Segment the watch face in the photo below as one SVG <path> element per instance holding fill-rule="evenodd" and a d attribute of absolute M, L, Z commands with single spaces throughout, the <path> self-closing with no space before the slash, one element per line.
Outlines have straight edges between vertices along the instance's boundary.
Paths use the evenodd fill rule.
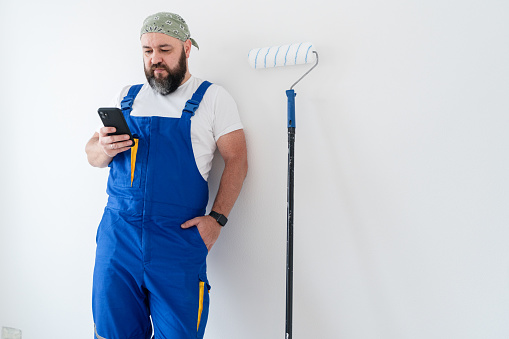
<path fill-rule="evenodd" d="M 227 219 L 224 215 L 220 215 L 217 220 L 220 225 L 224 226 L 226 224 L 227 220 Z"/>

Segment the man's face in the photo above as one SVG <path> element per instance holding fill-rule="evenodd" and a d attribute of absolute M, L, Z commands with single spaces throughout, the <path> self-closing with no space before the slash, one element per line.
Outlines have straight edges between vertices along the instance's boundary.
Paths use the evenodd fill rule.
<path fill-rule="evenodd" d="M 144 58 L 144 68 L 147 79 L 152 88 L 162 95 L 166 95 L 172 93 L 181 85 L 188 75 L 187 66 L 187 59 L 190 49 L 190 43 L 184 43 L 177 39 L 161 33 L 147 33 L 142 35 L 141 40 Z"/>

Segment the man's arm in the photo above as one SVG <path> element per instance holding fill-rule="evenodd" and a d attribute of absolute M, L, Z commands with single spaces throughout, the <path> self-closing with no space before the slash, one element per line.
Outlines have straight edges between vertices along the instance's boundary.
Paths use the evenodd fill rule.
<path fill-rule="evenodd" d="M 115 155 L 129 149 L 132 142 L 129 138 L 129 135 L 114 135 L 110 136 L 107 134 L 115 132 L 115 127 L 102 127 L 99 132 L 100 133 L 95 132 L 91 139 L 87 142 L 85 150 L 90 165 L 97 167 L 106 167 Z"/>
<path fill-rule="evenodd" d="M 218 138 L 217 145 L 218 149 L 224 160 L 225 164 L 224 170 L 222 174 L 218 191 L 212 209 L 221 214 L 228 216 L 232 209 L 240 193 L 248 169 L 247 158 L 247 151 L 244 133 L 242 129 L 231 132 Z M 188 228 L 196 225 L 208 249 L 210 250 L 218 238 L 222 228 L 212 216 L 204 216 L 192 219 L 182 224 L 182 228 Z"/>

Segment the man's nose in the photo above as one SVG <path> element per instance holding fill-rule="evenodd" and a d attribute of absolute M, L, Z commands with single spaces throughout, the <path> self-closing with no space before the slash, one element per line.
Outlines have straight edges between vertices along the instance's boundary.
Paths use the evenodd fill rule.
<path fill-rule="evenodd" d="M 158 52 L 154 51 L 151 59 L 151 63 L 153 64 L 157 64 L 163 61 L 161 54 Z"/>

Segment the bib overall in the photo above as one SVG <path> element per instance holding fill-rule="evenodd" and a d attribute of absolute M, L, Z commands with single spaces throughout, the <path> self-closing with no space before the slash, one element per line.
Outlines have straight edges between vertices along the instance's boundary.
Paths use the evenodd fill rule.
<path fill-rule="evenodd" d="M 208 314 L 208 292 L 210 288 L 206 275 L 206 259 L 208 251 L 196 227 L 183 229 L 179 226 L 187 220 L 204 215 L 208 199 L 208 185 L 197 168 L 191 142 L 191 119 L 210 83 L 205 81 L 187 103 L 180 118 L 130 116 L 132 104 L 142 85 L 132 86 L 122 102 L 122 110 L 135 141 L 135 145 L 130 149 L 115 156 L 110 164 L 110 170 L 107 187 L 108 201 L 97 234 L 97 245 L 93 289 L 93 310 L 96 339 L 150 339 L 154 330 L 154 339 L 182 339 L 203 337 Z"/>

